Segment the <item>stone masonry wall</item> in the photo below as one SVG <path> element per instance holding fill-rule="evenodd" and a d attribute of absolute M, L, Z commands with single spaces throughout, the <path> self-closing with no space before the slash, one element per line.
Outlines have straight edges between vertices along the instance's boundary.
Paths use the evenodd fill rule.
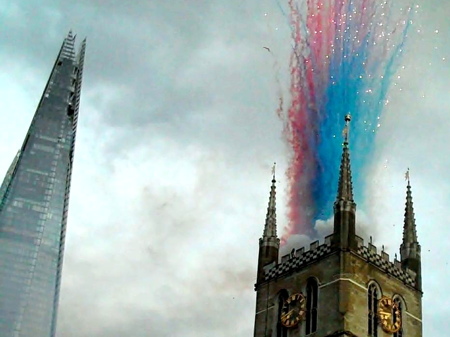
<path fill-rule="evenodd" d="M 304 258 L 319 251 L 325 252 L 325 248 L 314 243 L 308 252 L 300 251 L 290 257 L 284 256 L 282 264 L 267 268 L 269 280 L 257 285 L 257 296 L 254 337 L 276 337 L 276 333 L 278 318 L 278 296 L 281 289 L 286 289 L 290 295 L 300 292 L 306 294 L 306 282 L 309 277 L 315 277 L 319 283 L 318 306 L 318 330 L 307 337 L 324 337 L 339 331 L 348 331 L 359 337 L 366 337 L 368 332 L 367 290 L 370 283 L 375 281 L 381 289 L 381 295 L 392 297 L 396 295 L 401 297 L 404 303 L 403 312 L 403 322 L 404 336 L 411 337 L 422 337 L 421 310 L 421 292 L 417 290 L 400 279 L 388 273 L 375 260 L 372 264 L 365 257 L 353 252 L 333 251 L 320 256 L 314 260 Z M 305 336 L 304 322 L 299 328 L 290 329 L 288 337 L 294 337 Z M 379 326 L 379 337 L 391 337 L 393 335 L 385 334 Z M 297 261 L 303 261 L 299 266 Z"/>
<path fill-rule="evenodd" d="M 355 254 L 348 252 L 344 254 L 344 276 L 351 280 L 348 282 L 346 287 L 349 295 L 347 307 L 347 311 L 345 315 L 345 330 L 349 330 L 358 336 L 367 336 L 367 323 L 368 319 L 367 298 L 367 290 L 369 283 L 375 281 L 381 289 L 381 296 L 385 296 L 392 297 L 396 295 L 401 297 L 404 301 L 403 316 L 403 323 L 404 335 L 410 337 L 422 337 L 422 324 L 420 320 L 422 316 L 421 299 L 422 293 L 412 287 L 406 285 L 398 279 L 382 271 L 377 267 L 367 262 Z M 386 333 L 379 327 L 379 337 L 392 337 L 392 335 Z"/>

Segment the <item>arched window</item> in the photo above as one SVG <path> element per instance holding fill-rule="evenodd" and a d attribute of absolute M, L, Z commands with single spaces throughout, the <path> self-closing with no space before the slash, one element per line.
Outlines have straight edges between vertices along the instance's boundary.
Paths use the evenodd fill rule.
<path fill-rule="evenodd" d="M 368 292 L 368 336 L 373 337 L 378 337 L 378 322 L 377 315 L 378 305 L 378 301 L 380 297 L 380 292 L 377 286 L 373 283 L 369 285 Z"/>
<path fill-rule="evenodd" d="M 282 310 L 284 303 L 288 298 L 289 296 L 287 290 L 284 289 L 279 292 L 278 301 L 278 310 L 277 331 L 277 337 L 287 337 L 287 335 L 288 331 L 286 327 L 281 324 L 281 318 Z"/>
<path fill-rule="evenodd" d="M 305 332 L 307 335 L 316 331 L 317 329 L 317 318 L 318 296 L 318 284 L 316 278 L 309 278 L 307 282 L 306 293 L 306 327 Z"/>
<path fill-rule="evenodd" d="M 393 334 L 393 337 L 402 337 L 404 336 L 403 331 L 403 307 L 401 299 L 399 297 L 395 297 L 394 299 L 394 303 L 396 303 L 399 309 L 400 313 L 400 318 L 402 321 L 402 326 L 399 331 Z M 393 312 L 393 321 L 396 321 L 397 317 L 395 312 Z"/>

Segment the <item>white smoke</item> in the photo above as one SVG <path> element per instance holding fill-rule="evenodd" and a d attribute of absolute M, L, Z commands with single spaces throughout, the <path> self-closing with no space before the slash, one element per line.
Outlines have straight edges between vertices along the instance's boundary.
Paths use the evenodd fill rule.
<path fill-rule="evenodd" d="M 317 220 L 315 224 L 315 229 L 317 233 L 318 237 L 318 238 L 321 242 L 324 238 L 324 237 L 329 235 L 333 233 L 333 228 L 334 218 L 332 215 L 332 217 L 326 220 Z"/>
<path fill-rule="evenodd" d="M 313 240 L 313 239 L 306 235 L 298 234 L 291 234 L 287 239 L 285 244 L 281 246 L 280 251 L 280 255 L 283 256 L 290 253 L 294 248 L 296 250 L 305 247 L 305 250 L 308 250 L 309 245 Z"/>

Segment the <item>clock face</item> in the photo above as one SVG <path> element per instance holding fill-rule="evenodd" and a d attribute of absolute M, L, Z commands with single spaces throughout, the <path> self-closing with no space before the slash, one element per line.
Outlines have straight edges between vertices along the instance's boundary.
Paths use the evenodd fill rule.
<path fill-rule="evenodd" d="M 297 326 L 305 317 L 306 310 L 305 308 L 306 304 L 305 298 L 300 292 L 289 297 L 285 302 L 282 309 L 281 314 L 281 322 L 284 326 L 289 328 Z"/>
<path fill-rule="evenodd" d="M 402 322 L 401 321 L 401 313 L 399 308 L 397 304 L 390 298 L 386 297 L 382 297 L 378 303 L 378 316 L 380 324 L 383 330 L 388 333 L 394 333 L 399 331 L 401 327 Z"/>

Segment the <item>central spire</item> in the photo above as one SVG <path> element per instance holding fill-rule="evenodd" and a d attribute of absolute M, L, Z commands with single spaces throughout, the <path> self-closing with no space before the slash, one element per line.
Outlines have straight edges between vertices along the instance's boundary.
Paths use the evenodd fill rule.
<path fill-rule="evenodd" d="M 351 117 L 348 113 L 345 117 L 345 126 L 343 132 L 344 139 L 343 146 L 343 150 L 340 168 L 340 172 L 336 202 L 337 204 L 340 200 L 353 202 L 353 191 L 352 184 L 350 163 L 349 144 L 349 122 L 351 121 Z"/>
<path fill-rule="evenodd" d="M 335 247 L 344 250 L 357 248 L 355 230 L 356 204 L 354 203 L 350 164 L 349 143 L 349 122 L 351 121 L 351 117 L 349 114 L 345 116 L 345 126 L 343 132 L 344 139 L 343 142 L 343 149 L 340 170 L 337 196 L 334 205 L 334 228 L 333 241 Z"/>

